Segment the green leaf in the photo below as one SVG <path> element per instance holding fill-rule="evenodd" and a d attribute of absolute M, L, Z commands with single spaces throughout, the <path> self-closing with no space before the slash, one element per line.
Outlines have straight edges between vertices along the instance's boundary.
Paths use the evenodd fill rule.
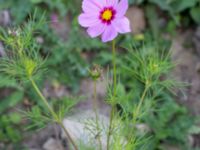
<path fill-rule="evenodd" d="M 155 4 L 159 6 L 161 9 L 166 10 L 170 10 L 171 9 L 169 3 L 168 4 L 167 0 L 149 0 L 150 2 Z"/>
<path fill-rule="evenodd" d="M 129 4 L 134 4 L 138 5 L 144 2 L 144 0 L 129 0 Z"/>
<path fill-rule="evenodd" d="M 25 129 L 27 130 L 36 129 L 41 129 L 45 127 L 46 127 L 47 124 L 52 122 L 55 120 L 52 120 L 51 115 L 48 115 L 50 114 L 46 112 L 45 109 L 41 109 L 41 107 L 37 106 L 33 106 L 30 111 L 26 112 L 27 111 L 21 111 L 21 112 L 23 116 L 23 118 L 26 118 L 31 121 L 31 123 L 27 125 Z"/>
<path fill-rule="evenodd" d="M 13 2 L 10 7 L 11 8 L 10 11 L 12 16 L 14 17 L 16 24 L 18 24 L 22 23 L 25 18 L 29 15 L 29 12 L 30 14 L 33 7 L 32 3 L 28 0 L 16 0 L 18 1 L 13 1 Z"/>
<path fill-rule="evenodd" d="M 35 4 L 40 3 L 44 0 L 31 0 L 31 2 Z"/>
<path fill-rule="evenodd" d="M 18 85 L 15 80 L 3 75 L 0 75 L 0 88 L 8 87 L 17 88 L 18 86 Z"/>
<path fill-rule="evenodd" d="M 59 117 L 61 119 L 63 119 L 65 116 L 66 115 L 71 112 L 72 108 L 81 100 L 83 99 L 80 97 L 75 98 L 77 99 L 70 97 L 63 97 L 58 100 L 52 100 L 53 104 L 52 102 L 52 105 L 56 113 Z"/>
<path fill-rule="evenodd" d="M 178 13 L 183 11 L 188 8 L 191 8 L 195 6 L 197 2 L 197 0 L 176 0 L 172 2 L 171 5 L 172 8 L 175 13 Z"/>
<path fill-rule="evenodd" d="M 194 126 L 196 125 L 192 126 L 189 130 L 189 133 L 192 134 L 199 134 L 200 132 L 200 127 L 198 126 Z"/>
<path fill-rule="evenodd" d="M 12 127 L 11 126 L 7 126 L 6 129 L 7 136 L 8 136 L 11 141 L 12 139 L 12 142 L 19 142 L 17 141 L 21 140 L 21 136 L 20 132 L 16 130 Z"/>
<path fill-rule="evenodd" d="M 192 18 L 196 23 L 200 24 L 200 7 L 195 7 L 190 10 L 190 14 Z"/>
<path fill-rule="evenodd" d="M 19 91 L 17 91 L 11 94 L 11 95 L 0 101 L 0 113 L 4 112 L 5 110 L 11 107 L 13 107 L 22 100 L 24 93 Z"/>
<path fill-rule="evenodd" d="M 11 122 L 15 124 L 19 124 L 21 122 L 22 118 L 20 114 L 18 113 L 13 113 L 9 115 L 9 118 Z"/>
<path fill-rule="evenodd" d="M 146 11 L 148 22 L 150 26 L 152 32 L 155 39 L 158 40 L 160 36 L 159 35 L 160 33 L 158 19 L 158 15 L 156 11 L 156 7 L 152 5 L 150 5 L 146 7 Z"/>
<path fill-rule="evenodd" d="M 1 129 L 0 132 L 0 141 L 4 141 L 6 137 L 5 136 L 5 135 Z"/>
<path fill-rule="evenodd" d="M 173 14 L 176 13 L 182 12 L 183 11 L 188 8 L 194 7 L 198 1 L 196 0 L 148 0 L 151 2 L 159 6 L 162 10 L 166 10 Z"/>

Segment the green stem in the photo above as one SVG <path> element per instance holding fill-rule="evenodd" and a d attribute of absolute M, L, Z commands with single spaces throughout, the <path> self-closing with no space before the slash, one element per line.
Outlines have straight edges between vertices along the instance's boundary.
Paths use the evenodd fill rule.
<path fill-rule="evenodd" d="M 73 146 L 74 148 L 74 150 L 78 150 L 78 148 L 75 143 L 71 137 L 69 133 L 62 122 L 62 121 L 57 115 L 49 104 L 48 102 L 39 89 L 34 80 L 30 77 L 29 80 L 30 80 L 32 85 L 34 89 L 41 99 L 45 105 L 46 106 L 53 117 L 55 121 L 56 122 L 61 126 L 67 136 L 67 137 Z"/>
<path fill-rule="evenodd" d="M 130 131 L 128 136 L 130 140 L 129 142 L 131 143 L 135 143 L 136 141 L 135 136 L 133 136 L 135 132 L 135 126 L 137 121 L 138 115 L 142 106 L 143 103 L 146 95 L 149 88 L 150 87 L 145 85 L 145 88 L 141 96 L 140 101 L 135 110 L 133 113 L 133 126 Z"/>
<path fill-rule="evenodd" d="M 136 110 L 136 118 L 138 114 L 144 101 L 146 94 L 148 90 L 148 86 L 145 86 L 145 88 L 142 95 L 139 103 Z"/>
<path fill-rule="evenodd" d="M 109 122 L 109 126 L 107 138 L 107 150 L 109 150 L 110 141 L 110 137 L 112 133 L 112 126 L 114 115 L 114 106 L 111 106 L 110 118 Z"/>
<path fill-rule="evenodd" d="M 49 104 L 46 99 L 40 91 L 34 80 L 31 78 L 30 79 L 31 83 L 36 92 L 39 96 L 43 102 L 50 112 L 52 116 L 53 116 L 57 123 L 58 119 L 56 113 L 55 113 Z"/>
<path fill-rule="evenodd" d="M 99 149 L 102 150 L 101 136 L 98 134 L 100 134 L 99 119 L 97 109 L 97 99 L 96 86 L 96 82 L 98 81 L 94 80 L 94 96 L 93 105 L 93 109 L 95 113 L 95 119 L 97 127 L 97 137 L 99 144 Z"/>
<path fill-rule="evenodd" d="M 112 59 L 113 63 L 112 61 L 113 65 L 113 95 L 115 98 L 116 94 L 116 89 L 117 81 L 116 66 L 116 53 L 115 44 L 115 40 L 113 40 L 112 45 L 112 54 L 113 58 L 112 56 L 113 61 Z"/>
<path fill-rule="evenodd" d="M 74 150 L 78 150 L 78 147 L 70 135 L 68 131 L 65 127 L 63 123 L 61 122 L 63 121 L 57 123 L 61 126 L 65 133 L 67 137 L 71 143 L 74 148 Z"/>
<path fill-rule="evenodd" d="M 140 99 L 138 106 L 137 106 L 135 111 L 133 113 L 133 125 L 135 126 L 137 121 L 138 115 L 142 106 L 143 103 L 146 95 L 149 88 L 149 86 L 145 85 L 145 88 Z M 133 132 L 129 132 L 132 134 L 134 131 L 135 127 L 133 127 Z"/>
<path fill-rule="evenodd" d="M 115 101 L 116 95 L 116 91 L 117 87 L 116 89 L 117 81 L 116 66 L 116 53 L 115 44 L 115 40 L 113 40 L 112 45 L 112 55 L 113 71 L 113 99 L 114 97 L 113 101 Z M 111 108 L 110 117 L 109 126 L 107 138 L 107 150 L 109 150 L 110 142 L 110 137 L 112 133 L 112 131 L 113 125 L 112 127 L 113 121 L 115 110 L 115 104 L 111 104 Z"/>

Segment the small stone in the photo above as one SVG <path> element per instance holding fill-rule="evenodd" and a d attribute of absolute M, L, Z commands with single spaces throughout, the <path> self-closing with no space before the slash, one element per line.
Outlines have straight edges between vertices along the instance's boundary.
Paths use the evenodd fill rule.
<path fill-rule="evenodd" d="M 133 6 L 134 7 L 130 7 L 127 12 L 127 17 L 128 17 L 130 21 L 131 29 L 132 33 L 137 34 L 141 33 L 145 28 L 146 27 L 146 23 L 145 18 L 144 11 L 140 8 Z"/>
<path fill-rule="evenodd" d="M 200 38 L 200 26 L 199 26 L 196 31 L 195 36 L 199 38 Z"/>
<path fill-rule="evenodd" d="M 189 135 L 188 138 L 188 144 L 191 146 L 193 146 L 195 142 L 194 141 L 194 137 L 191 135 Z"/>
<path fill-rule="evenodd" d="M 6 55 L 3 44 L 0 42 L 0 57 L 3 56 L 5 56 Z"/>
<path fill-rule="evenodd" d="M 45 142 L 44 146 L 43 144 L 43 149 L 46 150 L 65 150 L 61 142 L 62 141 L 59 141 L 53 138 L 51 138 L 46 141 L 48 142 Z"/>
<path fill-rule="evenodd" d="M 193 42 L 195 46 L 197 52 L 200 56 L 200 28 L 199 26 L 195 32 L 195 34 L 193 38 Z"/>
<path fill-rule="evenodd" d="M 196 72 L 200 73 L 200 62 L 196 64 Z"/>
<path fill-rule="evenodd" d="M 2 10 L 4 11 L 0 11 L 0 25 L 7 26 L 9 23 L 10 25 L 11 19 L 11 18 L 8 10 Z"/>
<path fill-rule="evenodd" d="M 42 44 L 44 43 L 44 38 L 40 36 L 36 37 L 36 39 L 37 43 Z"/>
<path fill-rule="evenodd" d="M 58 36 L 64 40 L 68 39 L 68 36 L 71 29 L 70 24 L 71 20 L 70 22 L 70 16 L 68 15 L 62 19 L 60 18 L 58 13 L 54 12 L 51 15 L 51 27 Z"/>
<path fill-rule="evenodd" d="M 4 143 L 0 143 L 0 149 L 4 149 L 5 146 Z"/>
<path fill-rule="evenodd" d="M 150 132 L 151 131 L 150 127 L 146 124 L 137 124 L 136 127 L 140 132 L 145 133 Z"/>

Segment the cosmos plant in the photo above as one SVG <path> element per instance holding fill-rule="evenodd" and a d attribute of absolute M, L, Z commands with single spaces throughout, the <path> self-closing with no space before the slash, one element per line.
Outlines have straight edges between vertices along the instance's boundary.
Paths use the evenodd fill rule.
<path fill-rule="evenodd" d="M 71 146 L 74 150 L 78 150 L 79 146 L 76 142 L 72 137 L 62 122 L 63 116 L 64 111 L 60 110 L 57 112 L 40 90 L 36 82 L 40 75 L 43 74 L 44 67 L 43 65 L 45 61 L 40 57 L 39 52 L 39 47 L 35 47 L 32 45 L 37 45 L 33 35 L 33 31 L 37 30 L 44 23 L 43 17 L 42 17 L 38 24 L 35 24 L 31 21 L 27 24 L 20 28 L 20 33 L 16 34 L 9 32 L 8 35 L 0 35 L 0 40 L 2 41 L 12 49 L 12 55 L 4 58 L 0 59 L 0 72 L 1 72 L 17 80 L 29 82 L 30 83 L 42 102 L 44 107 L 48 110 L 48 119 L 57 124 L 62 128 L 68 139 L 71 144 Z M 129 20 L 124 16 L 128 8 L 128 0 L 121 0 L 119 3 L 118 0 L 104 0 L 100 1 L 90 0 L 83 0 L 82 9 L 83 7 L 83 12 L 78 19 L 81 26 L 86 27 L 89 35 L 93 38 L 98 36 L 102 34 L 102 41 L 104 42 L 113 41 L 112 47 L 113 53 L 113 98 L 114 103 L 111 104 L 112 108 L 111 112 L 110 121 L 107 134 L 107 150 L 109 150 L 111 143 L 111 139 L 113 127 L 113 122 L 114 118 L 116 101 L 116 92 L 117 80 L 116 76 L 115 49 L 115 43 L 114 39 L 117 37 L 118 33 L 125 33 L 130 32 L 130 27 Z M 98 67 L 95 67 L 93 76 L 95 73 L 94 82 L 94 109 L 96 116 L 97 132 L 98 130 L 99 136 L 97 137 L 99 144 L 99 149 L 102 150 L 103 149 L 100 136 L 101 136 L 101 130 L 99 126 L 99 122 L 98 118 L 96 101 L 96 73 L 98 73 Z M 30 111 L 28 117 L 34 119 L 34 115 Z M 39 121 L 42 122 L 42 120 Z"/>

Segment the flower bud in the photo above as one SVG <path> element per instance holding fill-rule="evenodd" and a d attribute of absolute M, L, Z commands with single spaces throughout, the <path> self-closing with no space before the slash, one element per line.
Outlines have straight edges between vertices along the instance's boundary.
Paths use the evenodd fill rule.
<path fill-rule="evenodd" d="M 102 70 L 100 66 L 96 64 L 95 63 L 90 71 L 89 69 L 89 73 L 93 80 L 97 80 L 101 77 L 102 73 Z"/>

